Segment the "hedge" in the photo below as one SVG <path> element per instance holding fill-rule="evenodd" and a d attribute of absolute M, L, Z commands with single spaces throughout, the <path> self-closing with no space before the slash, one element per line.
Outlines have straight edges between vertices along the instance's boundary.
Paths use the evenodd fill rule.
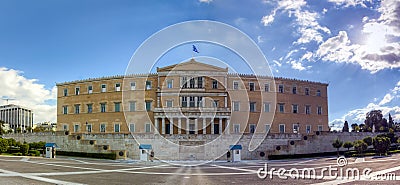
<path fill-rule="evenodd" d="M 336 150 L 335 152 L 329 152 L 317 153 L 303 154 L 285 155 L 269 155 L 268 158 L 270 160 L 290 159 L 303 158 L 307 158 L 320 157 L 337 155 L 337 154 Z M 344 152 L 340 151 L 340 153 L 342 156 Z"/>
<path fill-rule="evenodd" d="M 35 156 L 40 156 L 40 151 L 36 150 L 29 150 L 28 153 L 28 155 Z"/>
<path fill-rule="evenodd" d="M 70 156 L 81 157 L 93 158 L 110 159 L 115 160 L 116 158 L 116 154 L 114 153 L 93 153 L 79 152 L 61 151 L 56 151 L 56 155 Z"/>

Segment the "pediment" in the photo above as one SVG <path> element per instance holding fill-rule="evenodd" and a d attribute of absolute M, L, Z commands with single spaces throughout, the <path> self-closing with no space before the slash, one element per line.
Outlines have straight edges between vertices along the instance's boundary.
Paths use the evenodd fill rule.
<path fill-rule="evenodd" d="M 212 65 L 207 64 L 195 61 L 196 60 L 192 59 L 190 61 L 172 65 L 160 68 L 157 68 L 157 72 L 161 72 L 178 71 L 204 71 L 223 72 L 228 72 L 228 68 L 223 68 Z"/>

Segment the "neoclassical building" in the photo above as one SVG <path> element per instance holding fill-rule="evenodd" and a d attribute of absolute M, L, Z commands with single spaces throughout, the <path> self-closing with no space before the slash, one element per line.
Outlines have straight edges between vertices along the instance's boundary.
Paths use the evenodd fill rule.
<path fill-rule="evenodd" d="M 318 131 L 328 131 L 328 112 L 327 89 L 328 84 L 294 79 L 280 78 L 247 74 L 228 74 L 228 68 L 223 68 L 199 62 L 192 59 L 190 61 L 169 66 L 157 68 L 157 72 L 153 74 L 136 74 L 89 79 L 70 82 L 58 83 L 57 110 L 57 129 L 68 131 L 72 133 L 129 133 L 190 134 L 219 134 L 286 133 L 299 133 L 306 134 Z"/>
<path fill-rule="evenodd" d="M 26 131 L 28 127 L 33 128 L 33 112 L 32 110 L 18 105 L 10 104 L 8 105 L 4 105 L 0 106 L 0 120 L 6 122 L 4 123 L 9 124 L 9 127 L 15 131 L 20 127 L 21 131 Z"/>

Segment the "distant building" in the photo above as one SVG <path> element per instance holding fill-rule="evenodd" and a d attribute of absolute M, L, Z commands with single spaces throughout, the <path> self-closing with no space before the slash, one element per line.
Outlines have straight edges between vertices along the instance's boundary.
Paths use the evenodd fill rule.
<path fill-rule="evenodd" d="M 187 62 L 159 68 L 155 74 L 134 74 L 126 76 L 117 76 L 58 83 L 57 108 L 57 130 L 75 133 L 148 133 L 173 134 L 234 134 L 243 133 L 247 134 L 258 133 L 293 133 L 310 134 L 316 131 L 328 131 L 328 113 L 327 88 L 328 84 L 294 79 L 278 78 L 267 76 L 257 76 L 250 74 L 228 74 L 228 68 L 223 68 L 198 62 L 193 59 Z"/>
<path fill-rule="evenodd" d="M 22 107 L 17 105 L 9 104 L 10 105 L 6 105 L 0 106 L 0 120 L 4 121 L 7 124 L 9 124 L 9 128 L 14 130 L 16 132 L 17 128 L 21 128 L 21 131 L 25 131 L 29 127 L 33 128 L 33 111 L 27 108 Z"/>
<path fill-rule="evenodd" d="M 35 132 L 41 132 L 52 131 L 56 131 L 57 125 L 56 123 L 45 122 L 43 123 L 38 123 L 34 125 L 33 130 Z"/>

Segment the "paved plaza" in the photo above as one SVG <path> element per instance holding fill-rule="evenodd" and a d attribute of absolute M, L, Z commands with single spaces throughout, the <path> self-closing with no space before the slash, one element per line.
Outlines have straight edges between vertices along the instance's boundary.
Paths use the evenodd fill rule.
<path fill-rule="evenodd" d="M 52 159 L 29 157 L 22 157 L 0 156 L 0 184 L 176 184 L 280 184 L 284 183 L 289 184 L 398 184 L 400 179 L 400 155 L 394 155 L 390 157 L 382 157 L 350 158 L 344 159 L 338 163 L 337 157 L 332 157 L 300 159 L 265 161 L 245 161 L 234 163 L 219 161 L 196 165 L 192 162 L 144 162 L 128 160 L 107 160 L 66 157 L 60 156 L 56 159 Z M 356 169 L 360 171 L 360 176 L 355 175 Z M 311 169 L 316 172 L 312 177 Z M 362 172 L 367 171 L 367 176 Z M 348 176 L 344 175 L 348 171 Z"/>

